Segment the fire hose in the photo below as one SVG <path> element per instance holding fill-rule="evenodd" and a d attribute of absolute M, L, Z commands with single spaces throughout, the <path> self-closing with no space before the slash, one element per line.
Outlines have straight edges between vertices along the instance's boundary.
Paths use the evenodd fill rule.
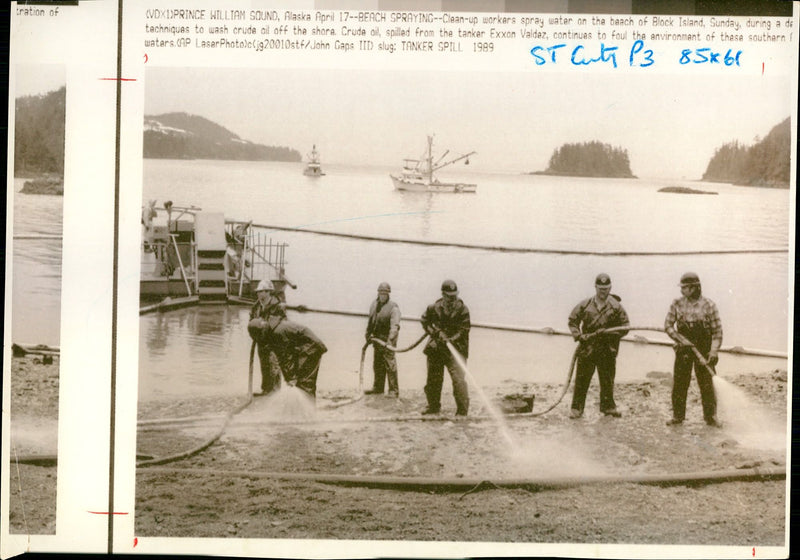
<path fill-rule="evenodd" d="M 233 409 L 227 414 L 218 430 L 213 436 L 203 443 L 186 451 L 164 457 L 156 458 L 149 458 L 137 462 L 135 466 L 140 467 L 152 465 L 158 465 L 172 462 L 190 457 L 203 451 L 215 443 L 222 435 L 233 417 L 249 406 L 253 401 L 253 367 L 256 342 L 252 341 L 249 357 L 248 390 L 248 398 L 243 404 Z"/>
<path fill-rule="evenodd" d="M 279 472 L 261 472 L 213 469 L 173 468 L 160 468 L 156 467 L 140 473 L 210 476 L 240 477 L 257 479 L 261 478 L 313 482 L 353 487 L 425 492 L 466 492 L 461 496 L 486 488 L 515 488 L 537 491 L 595 484 L 622 484 L 626 483 L 659 486 L 697 485 L 738 481 L 747 482 L 777 480 L 786 480 L 786 468 L 753 468 L 666 474 L 601 475 L 578 477 L 501 478 L 492 480 L 476 478 L 448 477 L 439 478 L 375 475 L 371 476 L 315 473 Z"/>
<path fill-rule="evenodd" d="M 363 373 L 367 348 L 373 343 L 379 344 L 388 350 L 398 353 L 403 352 L 407 352 L 413 349 L 423 341 L 427 335 L 425 332 L 419 339 L 406 348 L 397 348 L 378 338 L 372 337 L 362 346 L 359 370 L 359 383 L 358 394 L 355 398 L 326 406 L 325 409 L 333 409 L 352 404 L 361 400 L 364 396 L 363 387 Z"/>

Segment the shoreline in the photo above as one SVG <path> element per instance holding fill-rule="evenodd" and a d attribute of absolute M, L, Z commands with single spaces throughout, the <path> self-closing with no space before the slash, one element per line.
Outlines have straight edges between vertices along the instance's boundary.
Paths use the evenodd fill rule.
<path fill-rule="evenodd" d="M 462 496 L 444 491 L 405 491 L 338 486 L 310 480 L 283 480 L 258 473 L 308 473 L 370 477 L 503 480 L 524 477 L 575 477 L 580 480 L 600 476 L 671 474 L 688 472 L 786 468 L 786 449 L 755 449 L 739 443 L 731 428 L 710 428 L 704 424 L 696 383 L 690 388 L 685 425 L 676 429 L 664 425 L 670 415 L 671 374 L 662 374 L 643 382 L 616 384 L 615 393 L 623 418 L 615 419 L 599 414 L 597 380 L 591 385 L 583 419 L 568 419 L 570 391 L 552 412 L 539 417 L 509 419 L 505 421 L 506 438 L 497 422 L 467 418 L 458 421 L 448 380 L 442 395 L 443 419 L 435 422 L 369 422 L 369 418 L 419 413 L 425 401 L 422 391 L 402 391 L 400 400 L 373 394 L 338 410 L 317 410 L 317 419 L 330 418 L 330 423 L 277 425 L 266 422 L 277 409 L 275 403 L 260 398 L 233 419 L 217 442 L 199 454 L 158 469 L 137 468 L 136 534 L 150 536 L 368 539 L 527 542 L 719 544 L 783 544 L 785 517 L 785 480 L 707 484 L 690 483 L 658 488 L 631 483 L 591 484 L 558 489 L 478 488 Z M 729 381 L 756 407 L 774 411 L 785 426 L 787 375 L 783 370 L 740 375 Z M 199 423 L 139 432 L 138 452 L 157 456 L 195 445 L 220 425 Z M 525 391 L 535 393 L 533 412 L 544 410 L 562 392 L 563 385 L 506 383 L 486 391 L 490 399 Z M 212 412 L 196 409 L 189 400 L 168 412 L 172 415 Z M 140 416 L 167 412 L 140 402 Z M 753 517 L 747 503 L 765 504 L 759 520 Z M 480 413 L 479 398 L 474 391 L 470 415 Z M 338 396 L 331 394 L 318 397 L 318 407 Z M 363 418 L 362 422 L 335 423 L 334 419 Z M 205 407 L 221 408 L 218 400 L 206 399 Z M 470 512 L 467 526 L 460 506 Z"/>

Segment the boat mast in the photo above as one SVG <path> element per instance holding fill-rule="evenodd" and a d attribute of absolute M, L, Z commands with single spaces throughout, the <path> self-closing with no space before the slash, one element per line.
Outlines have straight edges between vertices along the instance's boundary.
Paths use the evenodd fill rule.
<path fill-rule="evenodd" d="M 433 181 L 432 180 L 433 169 L 434 171 L 432 160 L 432 152 L 433 136 L 428 134 L 427 139 L 427 152 L 425 160 L 426 162 L 426 174 L 429 182 Z"/>

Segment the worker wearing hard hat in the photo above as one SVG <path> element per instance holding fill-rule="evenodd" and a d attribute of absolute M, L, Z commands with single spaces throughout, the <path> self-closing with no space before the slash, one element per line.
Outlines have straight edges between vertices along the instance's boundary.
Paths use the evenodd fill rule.
<path fill-rule="evenodd" d="M 606 329 L 629 326 L 629 320 L 626 312 L 617 296 L 611 296 L 611 280 L 608 274 L 602 273 L 595 278 L 595 295 L 580 302 L 569 315 L 568 324 L 573 337 L 580 345 L 577 350 L 576 373 L 570 418 L 575 419 L 580 418 L 583 414 L 587 394 L 595 369 L 597 369 L 600 387 L 600 412 L 611 417 L 620 417 L 614 398 L 614 384 L 616 369 L 616 361 L 620 338 L 629 332 L 624 329 L 605 333 Z"/>
<path fill-rule="evenodd" d="M 251 309 L 248 331 L 252 339 L 257 343 L 261 372 L 261 391 L 254 394 L 258 396 L 266 395 L 278 388 L 280 383 L 280 372 L 277 360 L 271 357 L 272 350 L 264 335 L 264 330 L 271 316 L 286 317 L 285 306 L 274 293 L 273 283 L 269 280 L 262 280 L 256 288 L 257 300 Z"/>
<path fill-rule="evenodd" d="M 442 297 L 428 307 L 422 316 L 422 326 L 430 338 L 424 350 L 427 357 L 427 378 L 425 388 L 427 407 L 422 414 L 439 414 L 441 406 L 441 395 L 444 373 L 444 366 L 448 369 L 453 386 L 453 392 L 457 407 L 456 416 L 466 416 L 469 408 L 469 395 L 466 374 L 458 365 L 447 345 L 448 341 L 466 362 L 468 356 L 469 346 L 470 316 L 468 308 L 458 296 L 458 289 L 454 280 L 445 280 L 441 287 Z"/>
<path fill-rule="evenodd" d="M 263 332 L 264 338 L 271 349 L 278 358 L 286 382 L 303 390 L 313 398 L 316 394 L 316 388 L 321 358 L 327 350 L 326 346 L 309 328 L 294 322 L 281 315 L 272 315 L 267 319 Z"/>
<path fill-rule="evenodd" d="M 389 349 L 385 345 L 396 347 L 399 333 L 401 314 L 398 304 L 390 299 L 391 287 L 387 282 L 381 282 L 377 289 L 377 298 L 371 303 L 365 335 L 367 342 L 376 339 L 385 344 L 373 343 L 373 364 L 374 380 L 372 388 L 366 391 L 365 394 L 383 394 L 388 379 L 388 397 L 399 397 L 399 391 L 396 359 L 394 350 Z"/>
<path fill-rule="evenodd" d="M 666 423 L 670 425 L 679 425 L 684 421 L 687 395 L 693 368 L 700 389 L 705 423 L 719 428 L 720 424 L 716 417 L 716 398 L 713 385 L 713 368 L 718 362 L 718 352 L 722 342 L 722 326 L 718 311 L 714 302 L 702 296 L 702 290 L 699 276 L 692 272 L 687 272 L 680 278 L 680 288 L 682 296 L 673 301 L 665 319 L 665 331 L 676 343 L 673 375 L 672 404 L 673 418 Z"/>

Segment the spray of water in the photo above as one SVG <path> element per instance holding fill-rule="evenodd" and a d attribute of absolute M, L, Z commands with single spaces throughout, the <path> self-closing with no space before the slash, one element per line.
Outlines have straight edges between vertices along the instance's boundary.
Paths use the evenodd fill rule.
<path fill-rule="evenodd" d="M 502 436 L 510 448 L 514 449 L 518 447 L 501 412 L 490 400 L 478 384 L 467 367 L 465 361 L 448 341 L 447 346 L 454 358 L 458 366 L 464 373 L 469 382 L 470 387 L 474 388 L 473 392 L 478 394 L 482 404 L 495 421 Z"/>
<path fill-rule="evenodd" d="M 282 421 L 293 420 L 309 420 L 314 418 L 316 411 L 315 400 L 304 391 L 294 386 L 289 385 L 284 382 L 279 389 L 270 395 L 264 400 L 264 405 L 258 408 L 263 409 L 265 417 L 270 420 L 278 420 Z"/>
<path fill-rule="evenodd" d="M 713 377 L 713 381 L 718 405 L 718 415 L 723 424 L 725 431 L 738 441 L 740 445 L 754 449 L 771 450 L 781 450 L 786 448 L 786 425 L 770 411 L 763 406 L 756 403 L 742 390 L 717 375 Z"/>

